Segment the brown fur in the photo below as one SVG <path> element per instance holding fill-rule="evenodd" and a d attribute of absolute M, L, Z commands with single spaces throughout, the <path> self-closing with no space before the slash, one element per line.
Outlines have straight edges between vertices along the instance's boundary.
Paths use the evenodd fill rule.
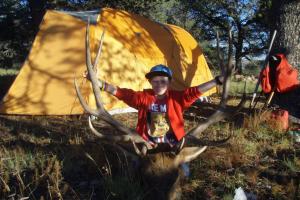
<path fill-rule="evenodd" d="M 141 159 L 141 164 L 140 171 L 144 181 L 149 191 L 145 199 L 154 199 L 158 200 L 171 199 L 169 200 L 181 199 L 181 189 L 180 184 L 183 177 L 182 169 L 175 166 L 174 163 L 175 155 L 171 153 L 159 153 L 151 155 L 151 154 Z"/>

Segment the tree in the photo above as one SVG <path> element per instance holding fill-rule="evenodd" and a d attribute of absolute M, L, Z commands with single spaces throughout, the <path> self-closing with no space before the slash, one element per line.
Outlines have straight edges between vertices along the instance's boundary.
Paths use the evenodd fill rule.
<path fill-rule="evenodd" d="M 272 5 L 271 9 L 269 22 L 272 30 L 276 29 L 278 31 L 278 35 L 275 42 L 274 47 L 274 53 L 279 52 L 288 54 L 286 55 L 291 65 L 300 68 L 300 19 L 299 15 L 300 5 L 300 0 L 283 0 L 279 1 L 275 0 L 272 0 Z"/>
<path fill-rule="evenodd" d="M 30 13 L 32 21 L 32 25 L 34 29 L 37 29 L 42 19 L 46 9 L 46 0 L 38 0 L 40 1 L 32 0 L 28 0 L 28 4 L 30 9 Z"/>
<path fill-rule="evenodd" d="M 261 14 L 263 1 L 255 0 L 202 0 L 198 1 L 192 0 L 187 1 L 182 1 L 190 4 L 190 16 L 196 20 L 197 20 L 197 27 L 201 29 L 204 34 L 205 32 L 204 38 L 209 40 L 214 39 L 216 30 L 220 30 L 223 34 L 223 39 L 228 38 L 227 32 L 230 27 L 234 33 L 235 61 L 237 69 L 241 74 L 242 70 L 242 58 L 247 57 L 250 55 L 254 55 L 261 54 L 266 47 L 266 42 L 268 38 L 268 34 L 264 25 L 260 19 L 263 15 Z"/>
<path fill-rule="evenodd" d="M 1 31 L 0 32 L 0 67 L 5 68 L 16 67 L 23 62 L 25 58 L 31 44 L 29 39 L 32 35 L 32 30 L 29 24 L 28 10 L 27 5 L 24 1 L 14 0 L 4 0 L 0 2 L 0 27 Z"/>
<path fill-rule="evenodd" d="M 37 31 L 46 9 L 68 10 L 70 11 L 100 9 L 104 7 L 110 7 L 124 10 L 148 17 L 152 14 L 158 12 L 159 5 L 170 0 L 159 1 L 157 0 L 104 0 L 102 1 L 92 0 L 18 0 L 4 0 L 0 2 L 0 30 L 1 28 L 0 37 L 0 67 L 10 68 L 14 67 L 18 68 L 25 59 L 29 51 L 32 42 Z"/>

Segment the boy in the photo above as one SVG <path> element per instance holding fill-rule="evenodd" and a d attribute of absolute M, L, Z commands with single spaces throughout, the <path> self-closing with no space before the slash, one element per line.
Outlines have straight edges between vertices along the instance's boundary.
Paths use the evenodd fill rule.
<path fill-rule="evenodd" d="M 170 145 L 170 147 L 175 147 L 180 150 L 184 143 L 184 138 L 185 134 L 184 129 L 183 111 L 186 109 L 205 92 L 214 87 L 223 83 L 223 76 L 218 76 L 214 79 L 210 81 L 194 87 L 190 87 L 182 91 L 171 90 L 169 87 L 172 80 L 172 71 L 167 67 L 163 65 L 155 65 L 145 76 L 153 87 L 150 89 L 145 89 L 142 91 L 134 91 L 130 89 L 116 87 L 101 80 L 98 81 L 99 87 L 104 91 L 108 92 L 132 107 L 138 110 L 138 121 L 136 131 L 147 141 L 154 146 L 160 143 L 166 143 Z"/>

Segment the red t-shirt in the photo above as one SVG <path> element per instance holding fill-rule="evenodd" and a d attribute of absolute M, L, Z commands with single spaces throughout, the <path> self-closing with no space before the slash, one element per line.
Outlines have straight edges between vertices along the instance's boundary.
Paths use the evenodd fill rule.
<path fill-rule="evenodd" d="M 168 90 L 166 94 L 166 106 L 167 110 L 166 114 L 169 121 L 170 127 L 174 133 L 178 142 L 185 134 L 184 128 L 183 111 L 186 109 L 197 99 L 201 96 L 201 92 L 199 91 L 197 87 L 191 87 L 182 91 Z M 134 91 L 130 89 L 122 88 L 118 88 L 115 96 L 119 99 L 123 101 L 130 106 L 138 110 L 138 122 L 136 130 L 145 140 L 148 140 L 147 114 L 149 110 L 149 106 L 154 102 L 156 98 L 153 89 L 146 89 L 142 91 Z"/>

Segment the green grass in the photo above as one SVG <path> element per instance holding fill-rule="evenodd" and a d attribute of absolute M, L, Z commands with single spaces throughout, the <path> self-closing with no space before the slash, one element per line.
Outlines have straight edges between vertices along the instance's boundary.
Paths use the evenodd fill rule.
<path fill-rule="evenodd" d="M 15 69 L 8 69 L 0 68 L 0 77 L 3 76 L 14 76 L 18 74 L 19 72 L 19 70 Z"/>
<path fill-rule="evenodd" d="M 6 69 L 0 68 L 0 100 L 2 99 L 11 85 L 16 75 L 17 75 L 19 71 L 15 69 Z"/>
<path fill-rule="evenodd" d="M 256 82 L 248 81 L 246 84 L 246 89 L 245 86 L 245 82 L 243 81 L 237 81 L 233 80 L 231 83 L 230 94 L 234 96 L 237 95 L 239 95 L 243 94 L 244 90 L 245 87 L 246 90 L 244 91 L 248 94 L 250 94 L 254 92 L 256 84 Z M 259 86 L 258 94 L 259 92 L 260 94 L 261 89 Z"/>
<path fill-rule="evenodd" d="M 244 75 L 251 75 L 258 76 L 261 70 L 260 66 L 256 65 L 249 65 L 247 66 L 246 66 L 243 72 Z M 262 63 L 261 65 L 263 65 Z"/>
<path fill-rule="evenodd" d="M 300 158 L 296 156 L 292 157 L 294 158 L 288 159 L 284 159 L 283 164 L 284 165 L 288 168 L 287 169 L 293 172 L 298 173 L 300 172 Z"/>

